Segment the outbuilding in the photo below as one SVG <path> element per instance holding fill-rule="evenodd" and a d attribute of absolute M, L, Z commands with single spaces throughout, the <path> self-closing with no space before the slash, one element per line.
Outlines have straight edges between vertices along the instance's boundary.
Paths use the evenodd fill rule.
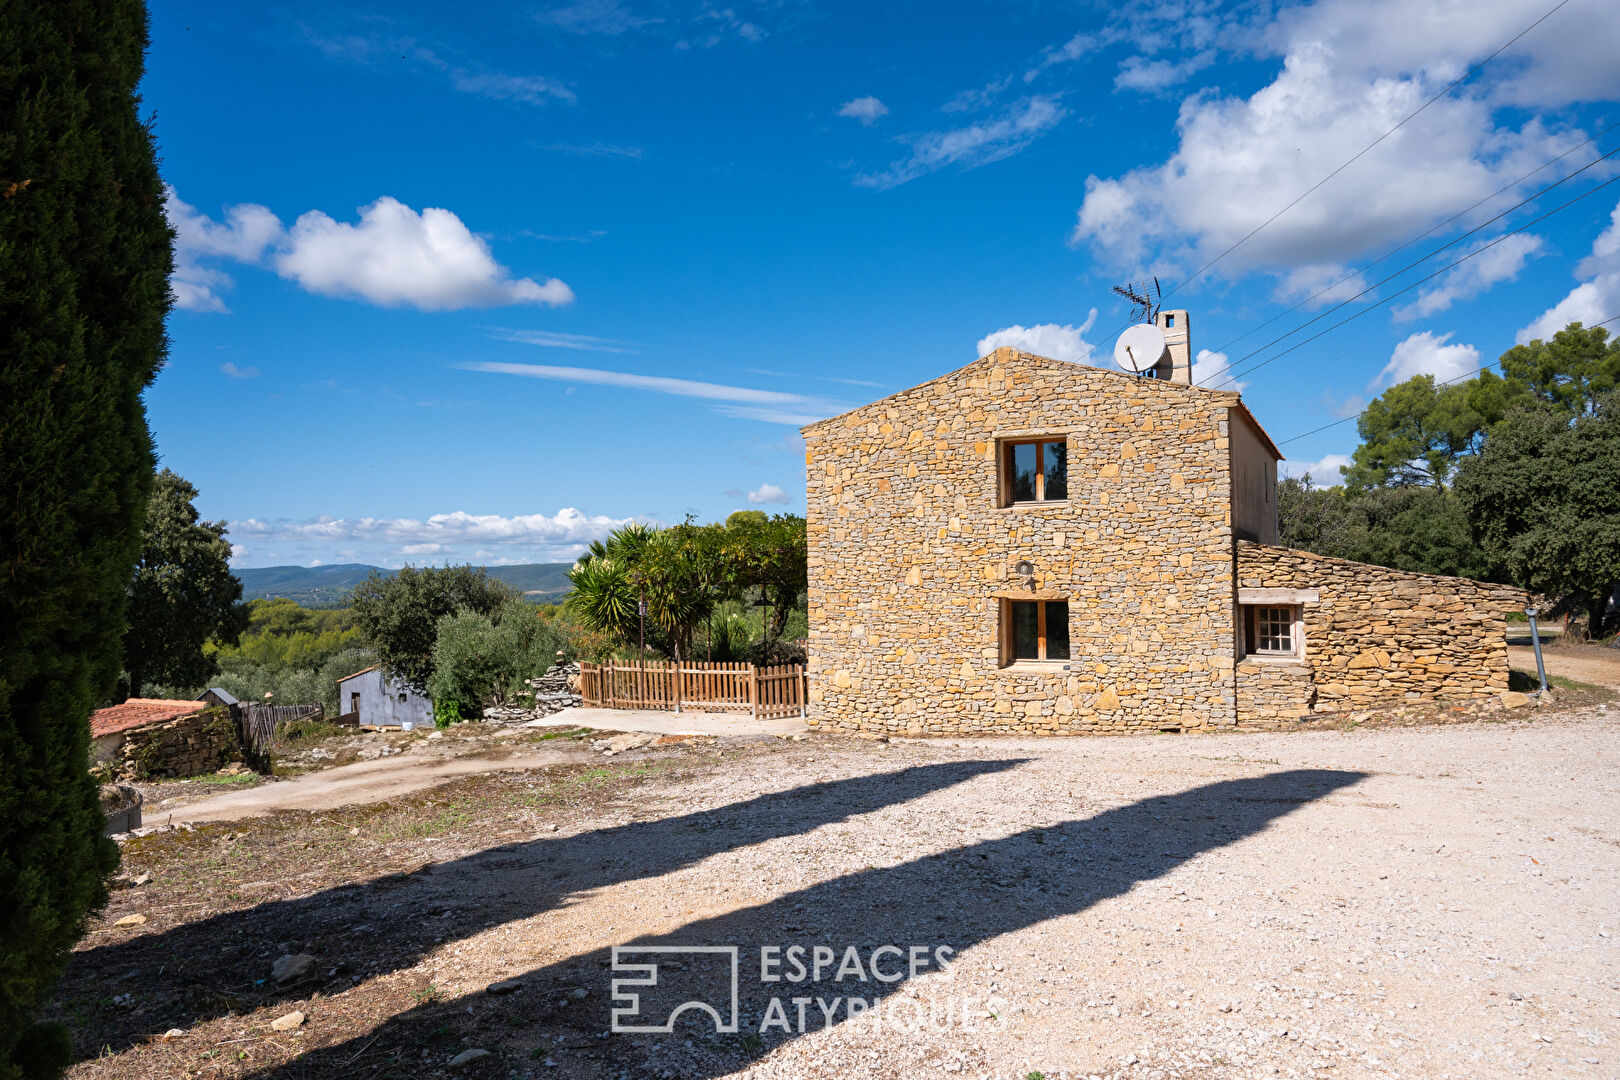
<path fill-rule="evenodd" d="M 410 729 L 432 728 L 433 724 L 433 704 L 428 696 L 414 690 L 397 677 L 390 675 L 380 666 L 372 666 L 338 680 L 340 722 L 357 724 L 362 727 Z"/>

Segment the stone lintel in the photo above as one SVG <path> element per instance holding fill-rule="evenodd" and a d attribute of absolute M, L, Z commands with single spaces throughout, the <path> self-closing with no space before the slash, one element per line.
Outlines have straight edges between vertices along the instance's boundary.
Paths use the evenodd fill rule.
<path fill-rule="evenodd" d="M 1070 595 L 1067 591 L 1051 588 L 1027 588 L 1013 587 L 1000 590 L 990 594 L 992 599 L 1019 600 L 1032 601 L 1039 600 L 1066 601 L 1070 599 Z"/>
<path fill-rule="evenodd" d="M 1320 603 L 1319 589 L 1264 588 L 1238 588 L 1238 603 L 1243 604 L 1293 604 Z"/>

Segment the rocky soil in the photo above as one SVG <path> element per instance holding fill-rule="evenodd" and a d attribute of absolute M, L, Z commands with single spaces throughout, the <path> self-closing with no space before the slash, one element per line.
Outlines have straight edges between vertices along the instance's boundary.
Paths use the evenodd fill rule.
<path fill-rule="evenodd" d="M 126 847 L 127 882 L 76 957 L 58 1011 L 80 1031 L 82 1059 L 72 1076 L 868 1077 L 1620 1077 L 1620 748 L 1620 707 L 1601 701 L 1581 707 L 1503 710 L 1490 722 L 1269 734 L 889 743 L 818 735 L 805 740 L 555 740 L 577 752 L 577 764 L 459 782 L 396 806 L 276 817 L 144 838 Z M 717 1035 L 708 1016 L 687 1011 L 668 1034 L 612 1034 L 612 947 L 629 943 L 738 946 L 739 1030 Z M 667 962 L 663 987 L 645 990 L 642 1010 L 654 1024 L 687 994 L 713 996 L 725 971 L 691 957 Z M 762 948 L 828 949 L 820 980 L 761 982 Z"/>

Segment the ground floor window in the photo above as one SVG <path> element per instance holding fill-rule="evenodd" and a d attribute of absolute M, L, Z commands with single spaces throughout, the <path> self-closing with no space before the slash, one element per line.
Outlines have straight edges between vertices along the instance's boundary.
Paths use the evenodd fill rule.
<path fill-rule="evenodd" d="M 1004 663 L 1022 661 L 1068 660 L 1070 656 L 1069 641 L 1068 602 L 1064 600 L 1039 600 L 1035 601 L 1003 600 L 1002 605 L 1002 630 Z"/>
<path fill-rule="evenodd" d="M 1296 657 L 1301 655 L 1302 638 L 1299 614 L 1300 607 L 1287 605 L 1242 605 L 1244 628 L 1244 651 L 1246 655 L 1278 657 Z"/>

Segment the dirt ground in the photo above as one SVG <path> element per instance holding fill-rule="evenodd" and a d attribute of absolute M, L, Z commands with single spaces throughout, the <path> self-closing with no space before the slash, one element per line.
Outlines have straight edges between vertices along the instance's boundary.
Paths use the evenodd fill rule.
<path fill-rule="evenodd" d="M 558 740 L 559 765 L 473 777 L 369 808 L 295 811 L 137 838 L 126 845 L 124 883 L 74 958 L 56 1012 L 80 1033 L 78 1077 L 912 1077 L 1620 1077 L 1620 779 L 1619 702 L 1594 704 L 1497 712 L 1489 722 L 1210 736 L 881 743 L 848 738 L 682 740 L 605 757 L 586 741 Z M 685 1000 L 702 999 L 728 1022 L 728 953 L 612 953 L 626 944 L 737 947 L 737 1030 L 691 1008 L 664 1034 L 614 1034 L 613 1026 L 658 1025 Z M 309 970 L 282 987 L 270 978 L 277 957 L 308 954 Z M 658 962 L 658 986 L 612 985 Z M 296 1011 L 305 1019 L 284 1032 L 271 1023 Z"/>
<path fill-rule="evenodd" d="M 1572 642 L 1556 642 L 1543 645 L 1543 659 L 1549 676 L 1570 679 L 1585 683 L 1620 688 L 1620 649 Z M 1536 671 L 1534 653 L 1531 648 L 1514 646 L 1509 649 L 1511 667 L 1533 675 Z"/>

